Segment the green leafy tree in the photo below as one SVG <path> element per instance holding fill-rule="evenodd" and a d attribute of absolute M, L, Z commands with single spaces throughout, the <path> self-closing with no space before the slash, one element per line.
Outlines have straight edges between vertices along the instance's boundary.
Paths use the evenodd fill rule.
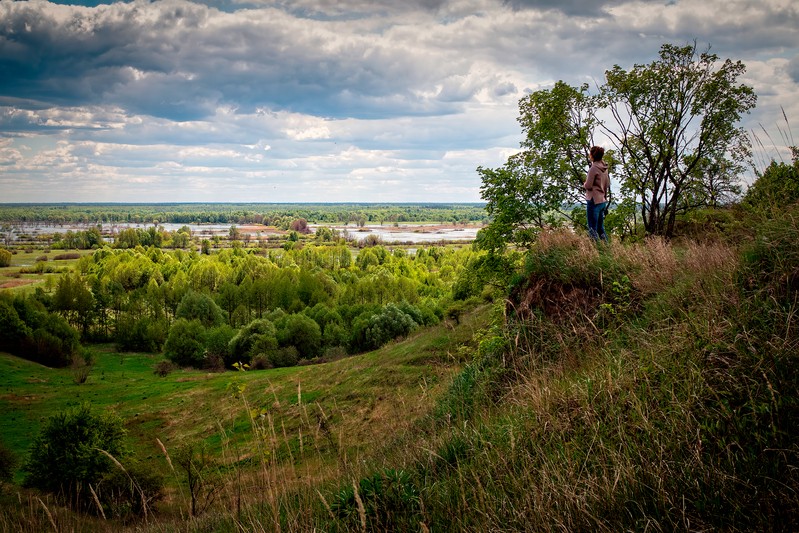
<path fill-rule="evenodd" d="M 303 314 L 293 314 L 287 316 L 277 324 L 277 339 L 280 347 L 294 346 L 297 350 L 300 358 L 310 358 L 317 357 L 321 352 L 321 348 L 322 334 L 319 325 L 311 318 Z"/>
<path fill-rule="evenodd" d="M 762 173 L 747 191 L 742 203 L 749 209 L 766 214 L 782 210 L 787 206 L 799 200 L 799 149 L 793 147 L 793 164 L 780 163 L 773 161 Z"/>
<path fill-rule="evenodd" d="M 207 330 L 205 337 L 206 356 L 210 357 L 219 358 L 222 362 L 230 358 L 230 341 L 235 337 L 236 331 L 230 326 L 225 324 L 220 326 Z"/>
<path fill-rule="evenodd" d="M 477 168 L 482 180 L 481 197 L 487 202 L 486 209 L 493 221 L 479 233 L 477 241 L 478 247 L 494 252 L 500 251 L 508 243 L 526 246 L 533 242 L 539 230 L 545 226 L 558 224 L 562 217 L 571 217 L 567 207 L 582 200 L 582 188 L 592 139 L 591 134 L 598 122 L 595 115 L 598 107 L 598 99 L 589 95 L 587 84 L 577 89 L 559 81 L 552 89 L 536 91 L 520 101 L 520 115 L 518 119 L 524 135 L 521 152 L 510 157 L 503 167 L 496 169 Z"/>
<path fill-rule="evenodd" d="M 555 224 L 564 217 L 580 224 L 582 209 L 569 210 L 583 201 L 583 185 L 588 166 L 588 151 L 600 131 L 612 142 L 607 153 L 614 179 L 621 184 L 613 198 L 625 218 L 633 218 L 632 224 L 617 217 L 608 219 L 618 228 L 634 228 L 639 217 L 646 233 L 669 236 L 673 233 L 676 214 L 718 203 L 738 192 L 737 179 L 750 157 L 749 140 L 744 130 L 737 125 L 742 115 L 755 106 L 756 98 L 752 88 L 737 82 L 746 70 L 743 63 L 720 59 L 710 52 L 698 53 L 696 45 L 682 46 L 663 44 L 658 59 L 646 65 L 636 65 L 628 71 L 616 66 L 606 72 L 606 80 L 596 96 L 589 95 L 587 84 L 577 88 L 558 81 L 553 88 L 534 92 L 520 102 L 520 122 L 524 135 L 521 152 L 511 157 L 503 167 L 496 169 L 477 168 L 482 180 L 481 194 L 492 221 L 478 236 L 477 246 L 490 251 L 502 250 L 507 243 L 528 246 L 541 226 Z"/>
<path fill-rule="evenodd" d="M 203 364 L 206 350 L 205 345 L 206 330 L 200 321 L 195 319 L 191 320 L 180 318 L 174 322 L 169 330 L 169 334 L 164 345 L 164 355 L 170 360 L 179 366 L 201 368 Z"/>
<path fill-rule="evenodd" d="M 270 320 L 264 319 L 256 319 L 243 328 L 231 339 L 229 347 L 229 356 L 225 361 L 226 366 L 231 367 L 235 362 L 249 363 L 254 355 L 263 354 L 267 355 L 278 348 L 278 342 L 276 336 L 277 331 L 274 324 Z"/>
<path fill-rule="evenodd" d="M 94 304 L 92 293 L 89 290 L 80 276 L 77 273 L 64 275 L 59 278 L 53 298 L 53 307 L 63 315 L 71 325 L 82 328 L 85 335 L 91 321 Z"/>
<path fill-rule="evenodd" d="M 698 53 L 696 45 L 680 46 L 667 44 L 662 46 L 658 59 L 646 65 L 636 65 L 628 71 L 616 65 L 606 73 L 606 82 L 602 89 L 603 98 L 614 119 L 614 124 L 604 128 L 616 145 L 623 191 L 631 196 L 640 208 L 642 221 L 647 234 L 672 235 L 677 214 L 706 206 L 709 198 L 705 195 L 691 194 L 708 188 L 710 178 L 714 180 L 713 189 L 733 187 L 751 155 L 750 142 L 745 130 L 737 125 L 742 115 L 755 107 L 756 97 L 752 88 L 737 81 L 745 72 L 744 63 L 728 59 L 720 63 L 718 56 L 709 52 Z"/>
<path fill-rule="evenodd" d="M 106 453 L 118 459 L 127 454 L 122 440 L 125 434 L 121 419 L 107 411 L 96 415 L 86 403 L 77 408 L 56 414 L 49 418 L 31 446 L 29 457 L 23 468 L 25 475 L 24 482 L 26 486 L 57 494 L 63 494 L 74 503 L 91 501 L 88 487 L 96 485 L 111 468 L 116 468 Z"/>
<path fill-rule="evenodd" d="M 223 324 L 225 320 L 224 312 L 209 295 L 192 291 L 188 291 L 183 297 L 176 310 L 176 317 L 188 320 L 199 320 L 204 326 L 209 327 L 217 326 Z"/>
<path fill-rule="evenodd" d="M 4 300 L 0 300 L 0 350 L 18 353 L 19 348 L 25 339 L 29 338 L 32 332 L 19 316 L 13 304 Z"/>
<path fill-rule="evenodd" d="M 157 319 L 149 317 L 142 317 L 138 318 L 128 315 L 124 315 L 117 320 L 114 337 L 118 351 L 140 351 L 154 353 L 161 351 L 167 338 L 169 328 L 165 319 Z"/>

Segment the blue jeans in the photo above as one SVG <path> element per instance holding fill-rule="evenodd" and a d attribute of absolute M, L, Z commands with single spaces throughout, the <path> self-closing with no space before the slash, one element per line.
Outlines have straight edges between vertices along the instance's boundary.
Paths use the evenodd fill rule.
<path fill-rule="evenodd" d="M 589 236 L 595 240 L 602 240 L 607 242 L 607 238 L 604 227 L 604 221 L 606 202 L 595 205 L 593 199 L 589 199 L 587 203 L 587 216 Z"/>

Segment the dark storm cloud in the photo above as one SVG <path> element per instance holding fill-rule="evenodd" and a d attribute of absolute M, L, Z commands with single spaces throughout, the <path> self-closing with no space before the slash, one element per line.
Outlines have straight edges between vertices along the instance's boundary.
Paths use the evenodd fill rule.
<path fill-rule="evenodd" d="M 414 89 L 425 86 L 432 72 L 421 69 L 414 59 L 359 36 L 335 44 L 335 34 L 325 35 L 322 28 L 298 27 L 303 23 L 275 10 L 259 14 L 258 20 L 225 14 L 205 6 L 181 2 L 165 2 L 153 4 L 117 4 L 92 10 L 56 11 L 45 4 L 3 5 L 0 27 L 0 92 L 5 95 L 24 96 L 63 105 L 81 105 L 89 102 L 123 106 L 133 112 L 188 121 L 206 116 L 219 105 L 233 105 L 246 111 L 266 106 L 328 116 L 383 116 L 448 112 L 450 104 L 425 101 L 415 96 Z"/>

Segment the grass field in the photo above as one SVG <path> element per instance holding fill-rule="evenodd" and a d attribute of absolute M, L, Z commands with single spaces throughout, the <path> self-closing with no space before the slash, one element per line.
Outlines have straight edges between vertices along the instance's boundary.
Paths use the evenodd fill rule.
<path fill-rule="evenodd" d="M 73 250 L 67 251 L 59 250 L 45 251 L 37 248 L 31 251 L 18 250 L 12 257 L 10 266 L 0 268 L 0 290 L 25 291 L 32 291 L 38 286 L 43 286 L 49 278 L 55 279 L 63 272 L 71 271 L 78 259 L 74 258 L 66 259 L 58 258 L 68 254 L 82 256 L 91 254 L 94 250 Z M 34 272 L 37 268 L 41 271 Z"/>
<path fill-rule="evenodd" d="M 424 330 L 374 352 L 317 365 L 257 371 L 214 373 L 181 369 L 161 378 L 152 371 L 160 355 L 115 352 L 111 344 L 89 347 L 96 362 L 86 383 L 76 385 L 71 368 L 52 369 L 6 354 L 0 354 L 0 423 L 6 444 L 22 458 L 47 417 L 86 401 L 96 409 L 111 410 L 124 420 L 130 447 L 137 458 L 167 464 L 156 438 L 170 450 L 184 442 L 205 442 L 216 456 L 222 457 L 225 449 L 252 441 L 252 420 L 269 420 L 280 435 L 269 442 L 270 449 L 281 457 L 290 456 L 300 465 L 303 455 L 332 454 L 333 459 L 359 454 L 387 435 L 396 433 L 430 410 L 435 400 L 461 365 L 458 347 L 470 343 L 475 329 L 482 323 L 480 310 L 465 317 L 457 327 L 444 323 Z"/>

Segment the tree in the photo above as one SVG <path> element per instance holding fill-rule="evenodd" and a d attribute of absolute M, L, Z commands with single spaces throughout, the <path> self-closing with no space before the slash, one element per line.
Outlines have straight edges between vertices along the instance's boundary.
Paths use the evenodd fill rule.
<path fill-rule="evenodd" d="M 497 169 L 478 168 L 482 181 L 481 194 L 492 222 L 478 234 L 477 246 L 490 251 L 500 251 L 507 243 L 528 246 L 540 228 L 570 218 L 576 223 L 580 218 L 569 213 L 570 208 L 583 203 L 583 182 L 588 165 L 588 152 L 596 134 L 604 133 L 611 145 L 606 153 L 615 182 L 622 184 L 613 199 L 635 223 L 639 213 L 646 233 L 669 236 L 673 233 L 676 215 L 697 208 L 722 203 L 739 190 L 737 180 L 750 156 L 749 140 L 744 130 L 737 125 L 742 115 L 755 106 L 756 97 L 751 87 L 736 82 L 746 69 L 742 63 L 729 60 L 720 63 L 717 56 L 708 52 L 698 53 L 695 45 L 681 46 L 663 44 L 658 59 L 647 65 L 636 65 L 628 71 L 616 66 L 606 72 L 606 80 L 596 96 L 588 95 L 588 86 L 572 87 L 560 81 L 551 89 L 536 91 L 521 100 L 519 121 L 525 135 L 521 152 L 510 157 L 504 166 Z"/>
<path fill-rule="evenodd" d="M 589 150 L 592 143 L 591 131 L 597 126 L 596 111 L 599 99 L 588 95 L 588 85 L 575 88 L 560 81 L 552 89 L 537 91 L 521 100 L 519 121 L 525 137 L 521 144 L 523 151 L 510 157 L 504 166 L 498 169 L 477 168 L 482 179 L 481 196 L 487 203 L 486 210 L 493 221 L 478 234 L 477 243 L 479 248 L 495 252 L 501 250 L 507 242 L 525 246 L 535 240 L 538 230 L 548 225 L 556 225 L 563 216 L 570 217 L 567 207 L 582 200 L 582 190 Z"/>
<path fill-rule="evenodd" d="M 189 320 L 180 317 L 172 325 L 164 346 L 164 355 L 177 365 L 200 368 L 204 362 L 205 350 L 205 339 L 206 331 L 201 322 L 195 319 Z"/>
<path fill-rule="evenodd" d="M 767 214 L 773 210 L 781 210 L 790 204 L 799 200 L 799 149 L 793 147 L 793 163 L 791 164 L 773 161 L 758 178 L 747 191 L 742 203 L 747 208 Z"/>
<path fill-rule="evenodd" d="M 230 366 L 237 362 L 249 363 L 254 355 L 263 354 L 267 355 L 278 348 L 278 344 L 275 325 L 270 320 L 264 319 L 256 319 L 240 330 L 230 341 L 228 358 L 225 359 L 225 365 Z"/>
<path fill-rule="evenodd" d="M 76 273 L 72 275 L 68 274 L 59 277 L 53 299 L 53 303 L 54 309 L 60 312 L 67 320 L 72 325 L 76 327 L 81 326 L 85 335 L 88 331 L 88 327 L 91 320 L 91 315 L 94 303 L 92 294 L 88 289 L 79 275 Z"/>
<path fill-rule="evenodd" d="M 277 328 L 277 338 L 278 342 L 281 347 L 293 346 L 297 348 L 300 358 L 312 358 L 320 355 L 322 335 L 319 325 L 311 318 L 303 314 L 293 314 L 287 316 L 276 324 Z"/>
<path fill-rule="evenodd" d="M 616 145 L 620 163 L 619 170 L 625 192 L 633 197 L 640 208 L 643 225 L 647 234 L 672 236 L 677 214 L 708 205 L 708 197 L 690 193 L 707 188 L 713 179 L 712 189 L 727 188 L 734 183 L 750 156 L 750 141 L 744 129 L 736 126 L 742 116 L 755 106 L 756 97 L 752 88 L 736 81 L 746 71 L 743 63 L 729 60 L 719 63 L 719 57 L 707 51 L 698 54 L 696 45 L 680 46 L 666 44 L 661 47 L 659 59 L 647 65 L 636 65 L 628 72 L 617 65 L 607 72 L 602 94 L 615 122 L 614 127 L 604 128 Z"/>
<path fill-rule="evenodd" d="M 225 322 L 224 312 L 209 295 L 189 290 L 182 298 L 176 310 L 176 318 L 184 318 L 188 320 L 198 319 L 205 327 L 211 327 L 220 325 Z"/>
<path fill-rule="evenodd" d="M 107 411 L 100 414 L 94 414 L 87 403 L 74 409 L 59 413 L 49 418 L 31 446 L 29 459 L 23 468 L 25 474 L 24 485 L 57 494 L 64 494 L 74 502 L 90 502 L 89 487 L 96 485 L 105 474 L 115 467 L 106 453 L 118 459 L 125 455 L 126 450 L 123 444 L 124 431 L 121 419 Z"/>

